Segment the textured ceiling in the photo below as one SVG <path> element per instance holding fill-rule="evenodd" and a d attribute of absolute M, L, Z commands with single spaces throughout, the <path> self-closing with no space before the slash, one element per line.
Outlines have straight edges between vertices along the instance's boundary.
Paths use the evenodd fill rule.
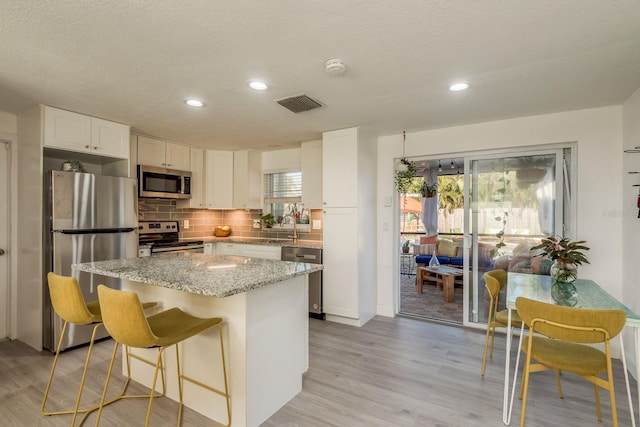
<path fill-rule="evenodd" d="M 284 146 L 320 137 L 322 131 L 358 125 L 378 135 L 391 134 L 522 116 L 623 103 L 640 85 L 640 1 L 535 0 L 528 2 L 496 0 L 268 0 L 198 0 L 78 1 L 0 0 L 0 111 L 16 113 L 38 102 L 131 125 L 136 132 L 205 147 L 227 149 Z M 325 106 L 296 115 L 277 104 L 274 100 L 305 93 Z M 328 58 L 342 58 L 348 71 L 339 77 L 325 74 L 324 63 Z M 451 93 L 447 88 L 451 82 L 465 79 L 472 86 L 464 93 Z M 246 84 L 255 77 L 271 84 L 267 92 L 254 92 Z M 206 107 L 198 110 L 187 107 L 181 102 L 189 96 L 204 99 Z"/>

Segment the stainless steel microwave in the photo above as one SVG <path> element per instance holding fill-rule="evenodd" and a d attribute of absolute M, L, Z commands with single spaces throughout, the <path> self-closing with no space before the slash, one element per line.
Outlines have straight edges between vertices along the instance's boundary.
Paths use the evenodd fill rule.
<path fill-rule="evenodd" d="M 140 165 L 138 165 L 138 185 L 140 197 L 180 199 L 191 199 L 191 172 Z"/>

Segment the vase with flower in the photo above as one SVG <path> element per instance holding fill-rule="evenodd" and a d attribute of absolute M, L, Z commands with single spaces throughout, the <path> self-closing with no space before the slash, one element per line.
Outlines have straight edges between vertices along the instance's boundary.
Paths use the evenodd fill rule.
<path fill-rule="evenodd" d="M 531 248 L 531 251 L 542 250 L 542 252 L 533 256 L 542 256 L 547 255 L 554 263 L 550 269 L 550 274 L 554 282 L 573 283 L 577 278 L 577 266 L 584 264 L 589 262 L 584 252 L 590 248 L 584 245 L 585 241 L 572 241 L 567 238 L 562 238 L 551 236 L 543 239 L 540 244 Z"/>
<path fill-rule="evenodd" d="M 550 269 L 550 275 L 553 280 L 551 291 L 551 295 L 554 301 L 558 304 L 568 306 L 575 306 L 577 302 L 577 289 L 573 283 L 577 278 L 577 266 L 589 262 L 584 252 L 590 249 L 583 244 L 587 241 L 572 241 L 567 238 L 560 238 L 553 236 L 541 240 L 540 244 L 531 248 L 531 251 L 543 250 L 534 256 L 542 256 L 546 255 L 554 262 Z"/>

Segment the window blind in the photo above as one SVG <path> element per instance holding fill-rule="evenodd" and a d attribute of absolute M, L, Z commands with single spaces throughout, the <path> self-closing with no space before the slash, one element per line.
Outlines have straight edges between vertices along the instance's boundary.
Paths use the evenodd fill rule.
<path fill-rule="evenodd" d="M 266 174 L 264 176 L 264 184 L 265 182 L 264 194 L 265 204 L 276 203 L 293 203 L 301 201 L 302 189 L 302 174 L 299 170 L 294 172 L 285 172 Z"/>

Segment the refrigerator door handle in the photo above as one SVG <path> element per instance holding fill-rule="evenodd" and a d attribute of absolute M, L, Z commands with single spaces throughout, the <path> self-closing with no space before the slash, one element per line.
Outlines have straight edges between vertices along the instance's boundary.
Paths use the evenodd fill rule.
<path fill-rule="evenodd" d="M 85 234 L 101 234 L 122 233 L 131 232 L 137 229 L 129 227 L 127 228 L 121 228 L 99 229 L 73 230 L 53 230 L 54 232 L 58 232 L 62 234 L 70 235 Z"/>

